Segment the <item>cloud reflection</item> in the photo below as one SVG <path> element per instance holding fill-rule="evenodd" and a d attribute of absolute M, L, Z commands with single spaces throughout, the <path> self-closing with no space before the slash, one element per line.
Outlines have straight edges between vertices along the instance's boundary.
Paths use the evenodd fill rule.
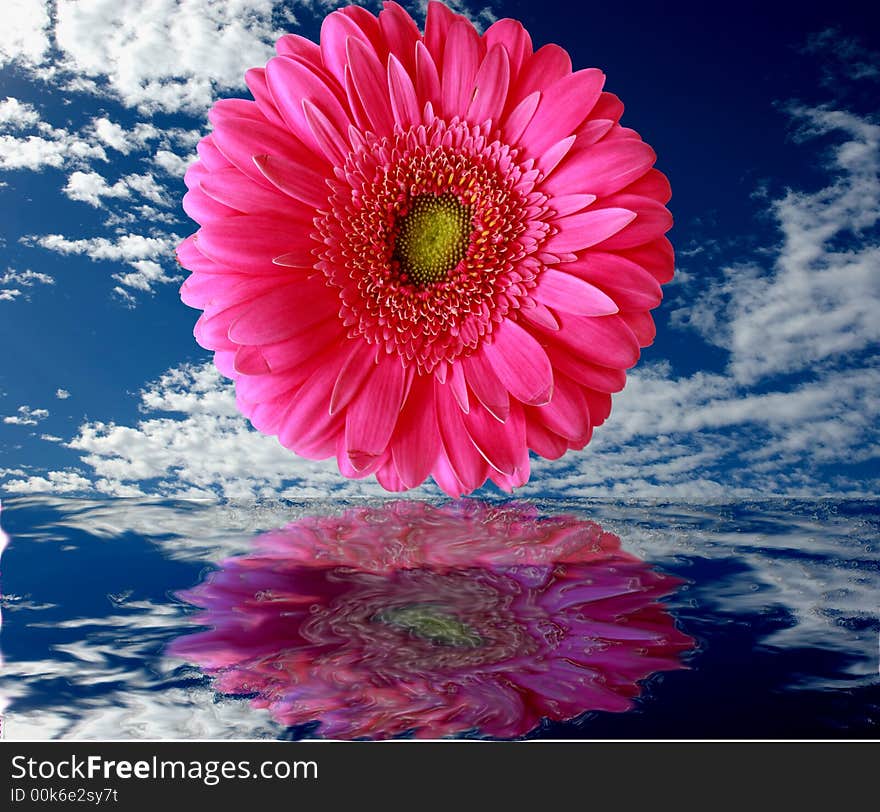
<path fill-rule="evenodd" d="M 199 666 L 223 693 L 253 695 L 252 705 L 267 709 L 279 723 L 292 726 L 319 720 L 319 734 L 336 738 L 385 738 L 405 734 L 434 738 L 472 731 L 503 738 L 525 735 L 544 719 L 567 720 L 589 711 L 627 711 L 641 691 L 640 681 L 657 672 L 682 668 L 681 655 L 695 645 L 659 601 L 682 583 L 620 549 L 620 539 L 593 522 L 566 515 L 545 518 L 528 505 L 492 506 L 473 501 L 440 505 L 403 500 L 386 506 L 353 508 L 340 516 L 307 517 L 256 538 L 248 554 L 227 559 L 199 585 L 179 596 L 200 609 L 193 619 L 210 629 L 175 639 L 168 652 Z"/>

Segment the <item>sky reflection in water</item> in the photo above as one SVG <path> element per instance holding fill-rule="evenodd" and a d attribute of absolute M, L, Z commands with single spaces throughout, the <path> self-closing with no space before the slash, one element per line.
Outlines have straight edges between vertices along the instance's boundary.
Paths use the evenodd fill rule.
<path fill-rule="evenodd" d="M 1 705 L 6 739 L 387 737 L 396 735 L 597 738 L 867 737 L 880 730 L 880 685 L 877 668 L 880 504 L 866 502 L 776 502 L 703 506 L 613 501 L 520 503 L 440 502 L 273 502 L 221 505 L 186 501 L 30 497 L 4 501 L 1 524 L 11 540 L 2 557 L 3 611 Z"/>

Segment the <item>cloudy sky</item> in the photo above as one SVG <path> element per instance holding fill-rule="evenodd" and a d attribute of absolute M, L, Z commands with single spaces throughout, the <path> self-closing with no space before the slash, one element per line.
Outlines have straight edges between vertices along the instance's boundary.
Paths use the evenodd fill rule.
<path fill-rule="evenodd" d="M 657 314 L 658 334 L 589 447 L 553 463 L 537 461 L 526 494 L 644 496 L 698 500 L 760 495 L 875 495 L 878 490 L 880 291 L 880 115 L 880 19 L 869 20 L 864 2 L 813 12 L 803 4 L 737 4 L 736 17 L 695 3 L 573 4 L 569 1 L 456 0 L 455 6 L 483 26 L 504 15 L 522 19 L 537 45 L 555 41 L 570 51 L 575 67 L 600 66 L 627 107 L 623 120 L 655 147 L 672 184 L 678 271 Z M 346 482 L 332 463 L 307 463 L 251 429 L 235 410 L 232 394 L 191 335 L 198 313 L 180 303 L 173 246 L 195 228 L 181 210 L 182 175 L 206 126 L 206 110 L 218 96 L 247 96 L 243 71 L 267 61 L 275 37 L 293 31 L 316 39 L 320 18 L 336 4 L 320 0 L 7 0 L 0 35 L 0 431 L 0 497 L 42 491 L 85 495 L 290 496 L 380 493 L 374 482 Z M 407 9 L 423 19 L 420 0 Z"/>

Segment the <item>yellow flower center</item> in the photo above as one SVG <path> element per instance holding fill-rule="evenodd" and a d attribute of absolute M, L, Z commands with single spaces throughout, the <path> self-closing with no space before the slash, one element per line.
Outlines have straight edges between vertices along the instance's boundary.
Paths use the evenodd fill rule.
<path fill-rule="evenodd" d="M 374 618 L 378 621 L 404 630 L 412 635 L 439 645 L 473 648 L 479 647 L 482 643 L 481 638 L 466 624 L 450 613 L 444 612 L 436 606 L 429 604 L 414 604 L 384 610 Z"/>
<path fill-rule="evenodd" d="M 426 286 L 442 280 L 465 256 L 471 229 L 470 213 L 454 195 L 423 195 L 414 199 L 408 213 L 400 219 L 395 247 L 395 257 L 400 263 L 402 269 L 417 286 Z"/>

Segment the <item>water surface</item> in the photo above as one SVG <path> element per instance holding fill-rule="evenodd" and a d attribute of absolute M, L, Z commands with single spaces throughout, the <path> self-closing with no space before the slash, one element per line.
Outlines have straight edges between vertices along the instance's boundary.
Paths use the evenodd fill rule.
<path fill-rule="evenodd" d="M 465 502 L 271 502 L 221 505 L 171 500 L 86 500 L 38 496 L 5 500 L 0 522 L 9 539 L 2 557 L 2 731 L 5 739 L 256 738 L 443 736 L 515 738 L 876 738 L 880 729 L 880 681 L 878 677 L 879 503 L 774 501 L 705 506 L 616 501 Z"/>

